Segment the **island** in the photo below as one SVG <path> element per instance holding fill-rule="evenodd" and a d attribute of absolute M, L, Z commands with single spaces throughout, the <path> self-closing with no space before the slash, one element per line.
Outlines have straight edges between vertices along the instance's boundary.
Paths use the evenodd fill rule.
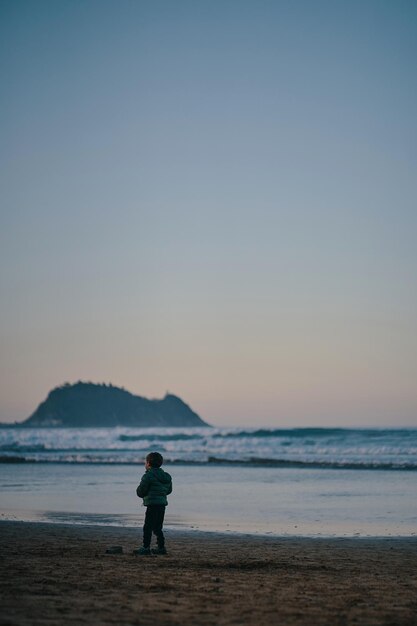
<path fill-rule="evenodd" d="M 132 427 L 211 427 L 208 423 L 204 422 L 192 409 L 177 396 L 167 393 L 163 399 L 149 399 L 132 394 L 124 389 L 108 384 L 97 384 L 80 381 L 74 384 L 67 383 L 52 390 L 31 416 L 18 426 L 23 427 L 70 427 L 74 428 L 85 427 L 114 427 L 119 426 Z"/>

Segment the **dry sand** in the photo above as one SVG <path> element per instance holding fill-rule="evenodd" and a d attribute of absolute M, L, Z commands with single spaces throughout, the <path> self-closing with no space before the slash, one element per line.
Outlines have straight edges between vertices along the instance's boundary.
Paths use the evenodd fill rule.
<path fill-rule="evenodd" d="M 389 625 L 396 626 L 417 624 L 417 541 L 413 539 L 329 539 L 265 538 L 201 533 L 167 532 L 168 556 L 137 557 L 132 555 L 132 549 L 140 544 L 140 530 L 103 527 L 88 527 L 16 522 L 0 522 L 1 625 L 93 624 L 144 625 L 278 625 Z M 104 550 L 111 545 L 123 545 L 124 553 L 120 555 L 107 555 Z"/>

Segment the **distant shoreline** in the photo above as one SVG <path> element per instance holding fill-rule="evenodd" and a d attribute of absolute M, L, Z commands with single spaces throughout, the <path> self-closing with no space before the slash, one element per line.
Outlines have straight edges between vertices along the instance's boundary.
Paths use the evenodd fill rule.
<path fill-rule="evenodd" d="M 10 423 L 0 422 L 0 429 L 5 428 L 12 428 L 28 430 L 63 430 L 72 429 L 76 430 L 99 429 L 112 429 L 121 428 L 137 430 L 166 429 L 189 429 L 193 428 L 198 429 L 205 429 L 212 430 L 214 427 L 210 424 L 206 423 L 199 425 L 187 426 L 189 425 L 159 425 L 161 424 L 143 426 L 139 425 L 113 424 L 115 425 L 81 425 L 77 426 L 63 425 L 35 425 L 27 424 L 24 422 L 18 422 Z"/>

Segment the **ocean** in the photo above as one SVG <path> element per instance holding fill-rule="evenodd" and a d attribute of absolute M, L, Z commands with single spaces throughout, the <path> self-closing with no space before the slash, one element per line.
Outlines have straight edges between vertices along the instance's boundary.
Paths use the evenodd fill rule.
<path fill-rule="evenodd" d="M 159 450 L 165 458 L 165 469 L 173 475 L 174 489 L 167 512 L 166 526 L 211 531 L 268 534 L 282 536 L 414 536 L 417 530 L 417 429 L 338 429 L 334 428 L 274 429 L 189 428 L 157 429 L 106 428 L 90 429 L 26 429 L 9 427 L 0 430 L 0 519 L 37 520 L 72 523 L 140 526 L 143 522 L 143 508 L 135 493 L 143 468 L 144 456 L 151 450 Z"/>

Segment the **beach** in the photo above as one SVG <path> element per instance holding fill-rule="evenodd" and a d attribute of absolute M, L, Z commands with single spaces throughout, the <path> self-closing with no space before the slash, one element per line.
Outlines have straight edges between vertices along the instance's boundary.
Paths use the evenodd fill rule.
<path fill-rule="evenodd" d="M 189 625 L 275 624 L 290 625 L 417 625 L 417 540 L 413 538 L 331 538 L 269 537 L 173 530 L 167 532 L 168 556 L 139 557 L 131 553 L 140 543 L 140 528 L 13 522 L 0 522 L 0 569 L 2 598 L 0 625 L 58 624 Z M 107 547 L 123 546 L 123 554 L 106 554 Z"/>

